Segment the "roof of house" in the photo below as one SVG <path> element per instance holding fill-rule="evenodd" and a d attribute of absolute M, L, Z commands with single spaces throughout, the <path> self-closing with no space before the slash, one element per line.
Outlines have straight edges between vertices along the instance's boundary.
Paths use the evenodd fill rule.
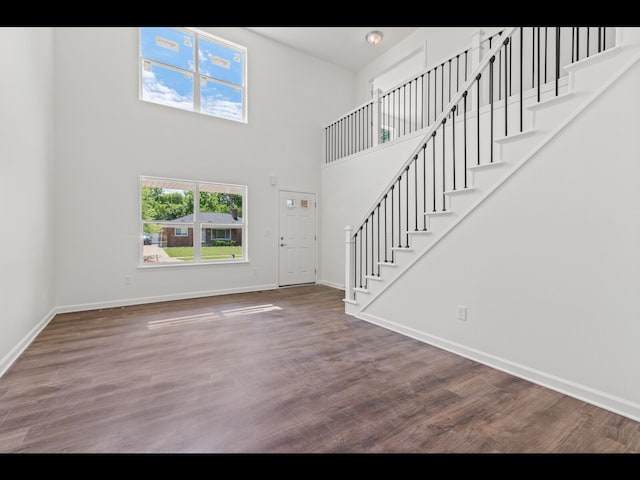
<path fill-rule="evenodd" d="M 230 213 L 201 212 L 200 215 L 200 221 L 204 223 L 220 224 L 224 225 L 241 224 L 243 219 L 239 217 L 235 220 Z M 191 214 L 175 219 L 172 221 L 185 222 L 194 222 L 194 214 Z"/>

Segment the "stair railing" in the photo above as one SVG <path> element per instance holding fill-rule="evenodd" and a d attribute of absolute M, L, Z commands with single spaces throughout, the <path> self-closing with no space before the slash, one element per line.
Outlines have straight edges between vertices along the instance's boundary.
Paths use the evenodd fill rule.
<path fill-rule="evenodd" d="M 373 98 L 356 107 L 324 127 L 324 163 L 328 164 L 347 156 L 351 155 L 426 128 L 458 90 L 461 83 L 467 80 L 470 67 L 469 53 L 473 50 L 469 46 L 446 59 L 422 70 L 407 80 L 401 82 L 384 91 L 377 90 L 373 93 Z"/>
<path fill-rule="evenodd" d="M 550 91 L 549 95 L 559 95 L 559 81 L 563 73 L 560 67 L 585 57 L 580 55 L 580 27 L 509 27 L 493 36 L 490 49 L 467 79 L 426 130 L 424 137 L 354 229 L 346 227 L 345 270 L 345 301 L 355 300 L 355 291 L 367 289 L 369 279 L 381 276 L 381 266 L 395 263 L 396 251 L 410 248 L 409 238 L 411 233 L 428 232 L 427 215 L 447 213 L 447 194 L 469 188 L 468 167 L 495 162 L 494 141 L 497 135 L 507 135 L 524 129 L 523 113 L 525 86 L 528 94 L 540 103 L 543 88 Z M 585 27 L 586 31 L 586 56 L 606 49 L 606 27 Z M 567 42 L 569 28 L 571 29 L 571 45 L 569 53 L 566 42 L 563 49 L 562 32 Z M 590 37 L 592 28 L 597 28 L 597 50 L 595 44 L 595 34 Z M 495 112 L 498 102 L 502 109 L 499 119 Z"/>

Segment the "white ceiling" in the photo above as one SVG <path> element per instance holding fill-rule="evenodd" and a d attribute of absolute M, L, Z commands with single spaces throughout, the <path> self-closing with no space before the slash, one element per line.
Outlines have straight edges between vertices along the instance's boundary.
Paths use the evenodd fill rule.
<path fill-rule="evenodd" d="M 357 72 L 401 40 L 416 30 L 416 27 L 373 27 L 247 27 L 248 29 L 284 44 L 352 71 Z M 383 39 L 375 46 L 368 43 L 365 39 L 365 35 L 372 30 L 378 30 L 384 33 Z"/>

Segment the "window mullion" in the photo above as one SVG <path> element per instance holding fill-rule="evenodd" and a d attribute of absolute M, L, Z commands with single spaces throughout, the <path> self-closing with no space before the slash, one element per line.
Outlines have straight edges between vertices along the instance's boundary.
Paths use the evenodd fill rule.
<path fill-rule="evenodd" d="M 200 209 L 199 207 L 200 203 L 200 191 L 199 184 L 195 184 L 194 191 L 194 230 L 193 234 L 194 244 L 193 246 L 194 250 L 194 262 L 201 262 L 201 232 Z"/>
<path fill-rule="evenodd" d="M 200 38 L 199 34 L 194 32 L 194 75 L 194 112 L 201 112 L 200 104 L 201 100 L 200 98 L 201 84 L 201 80 L 199 68 L 199 44 Z"/>

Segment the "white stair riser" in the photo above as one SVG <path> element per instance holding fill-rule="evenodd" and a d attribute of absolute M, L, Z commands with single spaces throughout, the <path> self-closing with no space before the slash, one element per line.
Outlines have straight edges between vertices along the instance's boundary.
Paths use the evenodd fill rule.
<path fill-rule="evenodd" d="M 452 214 L 450 215 L 433 215 L 431 216 L 427 215 L 426 218 L 428 223 L 428 227 L 432 233 L 430 240 L 431 244 L 433 241 L 433 237 L 437 235 L 443 228 L 451 222 L 456 215 Z"/>
<path fill-rule="evenodd" d="M 542 133 L 554 131 L 556 127 L 565 121 L 575 111 L 578 106 L 584 102 L 585 98 L 585 94 L 576 94 L 563 101 L 547 105 L 532 112 L 534 128 Z"/>
<path fill-rule="evenodd" d="M 452 210 L 459 214 L 465 212 L 471 205 L 475 203 L 480 196 L 484 194 L 483 189 L 477 186 L 474 186 L 474 190 L 468 192 L 462 193 L 458 193 L 451 195 L 451 206 Z M 459 218 L 456 216 L 456 220 Z"/>
<path fill-rule="evenodd" d="M 431 235 L 425 235 L 417 234 L 413 235 L 409 234 L 409 243 L 412 249 L 419 251 L 426 247 L 426 246 L 432 242 Z M 419 217 L 419 227 L 423 226 L 422 225 L 421 219 Z M 427 221 L 427 227 L 429 224 L 427 219 Z"/>
<path fill-rule="evenodd" d="M 602 86 L 605 81 L 611 74 L 613 70 L 619 69 L 619 59 L 617 55 L 605 55 L 601 56 L 591 57 L 581 66 L 575 65 L 576 68 L 571 71 L 572 90 L 577 93 L 596 90 Z M 628 52 L 621 51 L 620 53 L 623 55 Z"/>
<path fill-rule="evenodd" d="M 499 166 L 495 166 L 472 170 L 469 177 L 474 188 L 485 188 L 488 186 L 492 185 L 502 177 L 510 166 L 507 162 Z M 503 146 L 498 145 L 498 149 Z"/>
<path fill-rule="evenodd" d="M 548 133 L 547 131 L 537 130 L 531 135 L 525 137 L 513 142 L 505 143 L 500 145 L 501 156 L 506 164 L 508 164 L 510 169 L 517 164 L 534 148 L 539 144 Z M 500 172 L 496 171 L 497 175 L 494 179 L 494 183 L 504 176 L 505 171 Z"/>
<path fill-rule="evenodd" d="M 367 280 L 366 285 L 367 290 L 370 292 L 369 296 L 373 296 L 376 295 L 382 290 L 384 286 L 384 282 L 372 280 Z M 360 293 L 357 294 L 360 295 Z"/>

